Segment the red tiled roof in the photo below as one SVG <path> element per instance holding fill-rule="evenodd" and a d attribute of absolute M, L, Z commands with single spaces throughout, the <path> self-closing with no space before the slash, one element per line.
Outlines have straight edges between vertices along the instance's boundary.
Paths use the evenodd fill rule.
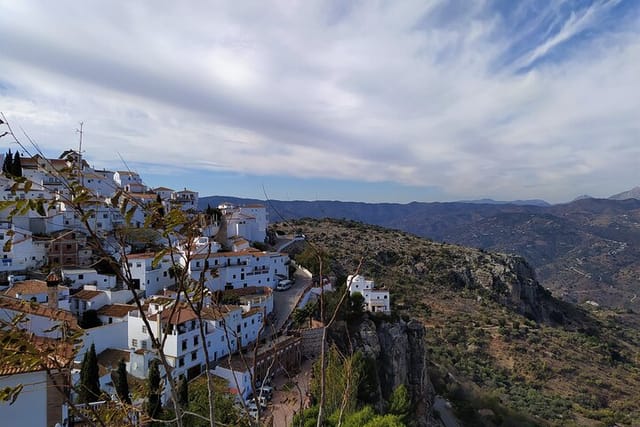
<path fill-rule="evenodd" d="M 197 314 L 190 308 L 182 304 L 180 304 L 177 308 L 169 307 L 164 309 L 160 314 L 160 318 L 163 323 L 169 323 L 174 325 L 178 325 L 184 323 L 188 321 L 197 319 Z M 151 320 L 157 321 L 158 317 L 158 313 L 148 317 Z"/>
<path fill-rule="evenodd" d="M 78 328 L 77 321 L 71 312 L 65 310 L 53 309 L 45 305 L 32 302 L 28 302 L 2 295 L 0 295 L 0 309 L 6 309 L 27 314 L 31 314 L 52 319 L 54 320 L 67 322 L 73 328 Z"/>
<path fill-rule="evenodd" d="M 148 252 L 144 253 L 130 254 L 125 257 L 128 259 L 151 259 L 155 257 L 155 253 L 151 252 Z"/>
<path fill-rule="evenodd" d="M 31 372 L 35 372 L 47 369 L 58 369 L 70 367 L 73 361 L 73 345 L 67 342 L 44 337 L 36 336 L 26 332 L 24 334 L 24 339 L 17 338 L 13 340 L 8 339 L 6 331 L 0 331 L 0 337 L 3 344 L 3 355 L 9 356 L 13 354 L 18 355 L 22 355 L 22 357 L 10 358 L 4 359 L 12 362 L 0 365 L 0 376 L 5 376 Z"/>
<path fill-rule="evenodd" d="M 18 293 L 24 295 L 34 295 L 48 292 L 47 291 L 47 282 L 35 279 L 15 283 L 12 287 L 3 292 L 6 295 L 10 296 L 14 296 Z"/>
<path fill-rule="evenodd" d="M 136 309 L 136 307 L 132 305 L 116 304 L 112 304 L 110 305 L 106 305 L 100 308 L 97 312 L 98 315 L 121 318 L 127 316 L 128 313 Z"/>
<path fill-rule="evenodd" d="M 70 297 L 82 300 L 88 301 L 102 294 L 102 292 L 100 291 L 96 291 L 83 289 Z"/>

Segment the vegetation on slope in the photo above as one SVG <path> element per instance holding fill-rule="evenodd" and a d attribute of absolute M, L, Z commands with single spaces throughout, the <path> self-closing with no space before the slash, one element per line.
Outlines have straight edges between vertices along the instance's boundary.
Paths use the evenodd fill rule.
<path fill-rule="evenodd" d="M 355 270 L 360 258 L 364 259 L 361 273 L 390 289 L 394 311 L 419 319 L 427 326 L 428 357 L 432 367 L 430 374 L 437 391 L 453 401 L 458 415 L 469 425 L 610 425 L 614 423 L 633 425 L 640 423 L 640 405 L 636 398 L 640 389 L 639 338 L 636 315 L 620 311 L 586 310 L 554 299 L 530 277 L 524 261 L 517 257 L 433 242 L 401 232 L 349 221 L 303 219 L 278 227 L 304 231 L 308 240 L 326 253 L 329 269 L 342 281 Z M 308 251 L 298 247 L 299 256 L 309 256 Z"/>

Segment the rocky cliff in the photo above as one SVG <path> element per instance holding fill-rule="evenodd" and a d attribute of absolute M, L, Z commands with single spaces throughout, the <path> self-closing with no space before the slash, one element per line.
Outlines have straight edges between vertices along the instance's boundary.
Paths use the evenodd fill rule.
<path fill-rule="evenodd" d="M 361 319 L 348 325 L 344 322 L 337 323 L 331 332 L 331 338 L 342 352 L 360 351 L 370 362 L 369 367 L 377 380 L 369 398 L 372 403 L 381 411 L 385 410 L 388 398 L 394 389 L 403 384 L 407 387 L 412 400 L 417 426 L 434 426 L 439 425 L 433 418 L 434 391 L 428 375 L 424 335 L 426 330 L 420 322 L 412 320 L 407 322 L 401 319 L 381 318 L 366 314 Z"/>

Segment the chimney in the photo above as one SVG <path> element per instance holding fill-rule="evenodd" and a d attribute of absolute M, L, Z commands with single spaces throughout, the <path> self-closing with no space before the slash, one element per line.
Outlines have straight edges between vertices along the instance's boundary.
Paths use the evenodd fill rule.
<path fill-rule="evenodd" d="M 58 309 L 58 286 L 61 281 L 60 274 L 53 269 L 46 278 L 47 287 L 48 303 L 48 307 L 54 309 Z"/>

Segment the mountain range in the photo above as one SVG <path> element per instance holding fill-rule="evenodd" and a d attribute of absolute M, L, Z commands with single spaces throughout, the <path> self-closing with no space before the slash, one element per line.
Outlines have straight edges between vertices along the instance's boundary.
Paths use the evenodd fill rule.
<path fill-rule="evenodd" d="M 259 202 L 266 204 L 271 223 L 301 218 L 326 218 L 347 219 L 403 231 L 434 240 L 523 256 L 535 268 L 539 282 L 559 297 L 571 302 L 595 304 L 634 310 L 640 301 L 637 297 L 640 274 L 640 200 L 633 198 L 624 200 L 584 198 L 569 203 L 545 206 L 508 203 L 472 203 L 466 202 L 430 203 L 414 202 L 406 204 L 326 201 L 288 201 L 247 199 L 223 196 L 213 196 L 200 198 L 200 207 L 215 206 L 223 202 L 242 204 Z"/>

